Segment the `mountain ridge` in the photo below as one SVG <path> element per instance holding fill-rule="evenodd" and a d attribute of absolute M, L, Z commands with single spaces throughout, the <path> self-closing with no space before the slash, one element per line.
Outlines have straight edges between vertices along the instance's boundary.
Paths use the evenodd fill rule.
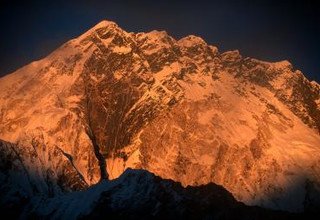
<path fill-rule="evenodd" d="M 163 31 L 153 31 L 145 33 L 127 33 L 113 22 L 102 21 L 82 35 L 64 44 L 45 58 L 34 62 L 0 79 L 0 139 L 13 143 L 28 171 L 36 169 L 42 179 L 50 172 L 57 178 L 66 178 L 64 190 L 72 189 L 72 185 L 92 185 L 105 178 L 116 179 L 127 167 L 145 169 L 164 178 L 181 182 L 183 186 L 205 184 L 213 182 L 223 186 L 239 200 L 248 204 L 289 211 L 303 211 L 307 191 L 304 186 L 310 181 L 314 192 L 320 189 L 319 133 L 320 127 L 320 84 L 308 81 L 300 71 L 294 70 L 291 64 L 286 61 L 271 63 L 243 57 L 237 50 L 220 53 L 216 47 L 208 45 L 200 38 L 192 35 L 176 40 Z M 75 173 L 75 177 L 69 182 L 67 173 Z M 290 191 L 290 186 L 299 182 L 297 189 Z M 35 155 L 36 162 L 28 155 Z M 311 204 L 318 202 L 316 198 Z"/>

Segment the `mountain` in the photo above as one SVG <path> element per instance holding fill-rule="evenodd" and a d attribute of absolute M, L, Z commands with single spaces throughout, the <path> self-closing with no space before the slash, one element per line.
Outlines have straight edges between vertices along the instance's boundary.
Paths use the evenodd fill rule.
<path fill-rule="evenodd" d="M 113 22 L 102 21 L 84 34 L 66 43 L 45 58 L 34 62 L 0 79 L 0 182 L 1 204 L 29 203 L 40 198 L 59 198 L 69 192 L 88 189 L 97 182 L 118 178 L 127 168 L 144 169 L 164 179 L 170 179 L 181 183 L 183 187 L 217 184 L 231 192 L 235 199 L 249 205 L 294 212 L 317 211 L 320 206 L 320 86 L 317 82 L 311 82 L 287 61 L 271 63 L 241 56 L 238 51 L 219 52 L 217 48 L 206 43 L 202 38 L 190 35 L 177 41 L 163 31 L 153 31 L 146 33 L 128 33 Z"/>
<path fill-rule="evenodd" d="M 236 201 L 232 195 L 222 187 L 211 183 L 207 185 L 182 187 L 180 183 L 158 177 L 145 170 L 132 170 L 129 168 L 117 179 L 110 181 L 105 180 L 83 191 L 79 191 L 45 198 L 39 194 L 33 195 L 32 199 L 23 199 L 15 197 L 21 203 L 15 203 L 14 207 L 10 204 L 0 208 L 1 213 L 8 218 L 13 219 L 17 218 L 24 219 L 98 219 L 105 217 L 108 219 L 225 219 L 270 219 L 300 219 L 314 216 L 303 214 L 296 214 L 278 211 L 267 210 L 257 207 L 250 207 L 246 206 L 242 203 Z"/>

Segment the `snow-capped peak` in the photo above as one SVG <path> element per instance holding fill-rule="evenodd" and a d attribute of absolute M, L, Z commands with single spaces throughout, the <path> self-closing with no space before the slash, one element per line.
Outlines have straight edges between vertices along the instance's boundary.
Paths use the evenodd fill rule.
<path fill-rule="evenodd" d="M 293 69 L 288 62 L 268 63 L 249 58 L 243 58 L 238 50 L 221 53 L 213 46 L 208 45 L 199 37 L 191 35 L 177 41 L 165 32 L 153 31 L 146 33 L 128 33 L 111 21 L 102 21 L 81 36 L 66 43 L 49 56 L 0 80 L 0 138 L 11 143 L 0 146 L 1 162 L 17 158 L 20 162 L 16 164 L 27 170 L 27 174 L 40 180 L 41 191 L 50 193 L 84 188 L 106 178 L 116 178 L 128 167 L 146 169 L 162 177 L 181 182 L 183 186 L 206 184 L 212 182 L 218 183 L 234 194 L 237 199 L 248 204 L 288 210 L 302 210 L 308 193 L 305 189 L 306 182 L 310 180 L 316 186 L 320 185 L 319 173 L 320 143 L 320 96 L 319 87 L 307 80 L 300 72 Z M 292 192 L 292 182 L 299 184 L 293 187 L 298 190 Z"/>
<path fill-rule="evenodd" d="M 117 32 L 121 32 L 122 30 L 116 23 L 111 21 L 105 20 L 102 21 L 98 23 L 83 34 L 76 39 L 79 41 L 80 41 L 93 34 L 97 34 L 99 35 L 99 33 L 96 32 L 101 30 L 103 32 L 110 31 Z M 101 35 L 101 32 L 100 34 Z"/>
<path fill-rule="evenodd" d="M 192 35 L 188 35 L 190 36 L 187 36 L 183 38 L 181 38 L 178 42 L 179 45 L 185 47 L 191 47 L 197 45 L 206 45 L 206 42 L 200 37 Z"/>
<path fill-rule="evenodd" d="M 115 22 L 107 20 L 102 20 L 102 21 L 98 23 L 94 26 L 90 29 L 92 29 L 95 30 L 100 28 L 111 27 L 118 27 L 118 26 Z"/>

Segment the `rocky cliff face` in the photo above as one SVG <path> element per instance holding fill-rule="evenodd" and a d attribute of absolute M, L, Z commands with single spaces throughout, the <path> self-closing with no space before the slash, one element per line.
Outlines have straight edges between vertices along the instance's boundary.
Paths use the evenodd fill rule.
<path fill-rule="evenodd" d="M 32 178 L 36 176 L 43 190 L 49 195 L 67 191 L 86 188 L 102 179 L 115 179 L 128 167 L 146 169 L 162 177 L 180 182 L 185 186 L 190 185 L 195 186 L 212 182 L 223 186 L 239 200 L 247 204 L 292 211 L 311 209 L 319 205 L 320 173 L 320 85 L 309 81 L 287 61 L 272 63 L 242 57 L 238 51 L 219 52 L 216 47 L 209 45 L 199 37 L 189 36 L 176 41 L 165 32 L 157 31 L 146 33 L 127 33 L 112 22 L 103 21 L 87 32 L 63 45 L 44 59 L 32 63 L 0 79 L 0 139 L 4 140 L 0 146 L 1 159 L 2 163 L 1 182 L 8 183 L 15 166 L 23 167 L 24 173 L 22 178 Z"/>

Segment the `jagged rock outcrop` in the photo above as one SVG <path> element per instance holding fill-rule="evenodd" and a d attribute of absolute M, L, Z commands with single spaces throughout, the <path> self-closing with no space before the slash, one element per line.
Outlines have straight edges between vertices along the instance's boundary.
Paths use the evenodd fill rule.
<path fill-rule="evenodd" d="M 214 183 L 224 186 L 239 200 L 247 204 L 283 210 L 298 211 L 315 207 L 319 202 L 316 195 L 320 188 L 320 85 L 309 81 L 287 61 L 272 63 L 242 57 L 238 50 L 220 53 L 216 47 L 209 45 L 199 37 L 189 36 L 176 41 L 165 32 L 157 31 L 146 33 L 127 33 L 113 22 L 103 21 L 79 37 L 66 43 L 44 59 L 34 62 L 0 79 L 0 139 L 13 144 L 2 144 L 2 161 L 16 154 L 14 161 L 26 161 L 28 172 L 40 169 L 41 176 L 48 172 L 60 190 L 72 190 L 97 183 L 101 178 L 116 178 L 128 167 L 146 169 L 162 177 L 181 182 L 184 186 Z M 65 178 L 62 188 L 56 182 L 57 178 Z"/>

